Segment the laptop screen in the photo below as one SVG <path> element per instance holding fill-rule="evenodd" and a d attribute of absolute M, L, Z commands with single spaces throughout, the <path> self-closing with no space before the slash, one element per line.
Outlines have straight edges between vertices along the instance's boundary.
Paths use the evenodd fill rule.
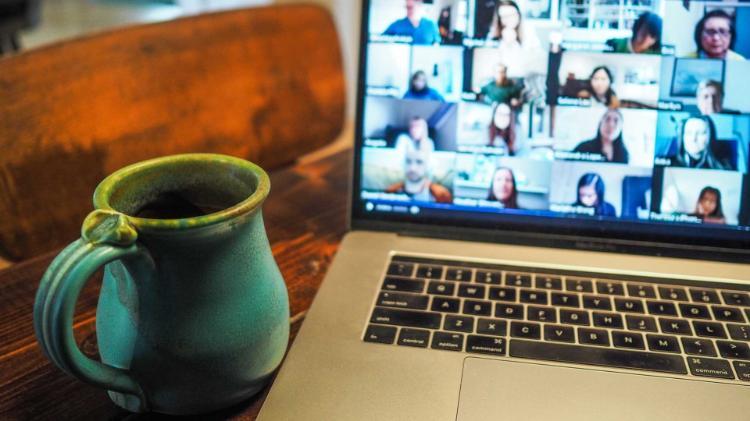
<path fill-rule="evenodd" d="M 364 7 L 354 198 L 354 217 L 375 220 L 463 226 L 586 233 L 615 238 L 651 238 L 669 241 L 681 237 L 730 247 L 750 243 L 750 179 L 748 175 L 750 129 L 750 3 L 683 0 L 595 1 L 559 0 L 369 0 Z"/>

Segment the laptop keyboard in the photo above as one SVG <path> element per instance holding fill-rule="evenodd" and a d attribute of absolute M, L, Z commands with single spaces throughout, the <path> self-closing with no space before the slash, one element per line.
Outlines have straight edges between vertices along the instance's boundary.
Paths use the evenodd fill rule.
<path fill-rule="evenodd" d="M 432 260 L 399 256 L 394 256 L 389 264 L 363 337 L 366 342 L 506 357 L 649 371 L 749 384 L 750 378 L 750 295 L 747 291 L 718 288 L 690 281 L 637 278 L 625 276 L 614 279 L 611 275 Z"/>

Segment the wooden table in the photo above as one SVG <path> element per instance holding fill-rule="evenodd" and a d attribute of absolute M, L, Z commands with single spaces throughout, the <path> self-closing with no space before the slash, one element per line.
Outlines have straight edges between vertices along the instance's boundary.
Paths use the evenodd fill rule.
<path fill-rule="evenodd" d="M 271 174 L 272 188 L 271 194 L 264 206 L 264 218 L 274 255 L 285 278 L 290 297 L 292 320 L 291 340 L 295 336 L 345 232 L 349 173 L 350 150 L 314 161 L 301 164 Z M 119 409 L 111 402 L 104 391 L 84 384 L 65 374 L 50 363 L 42 353 L 35 339 L 32 320 L 32 308 L 39 280 L 56 253 L 51 253 L 18 264 L 0 272 L 0 419 L 79 419 L 106 420 L 162 418 L 152 414 L 135 415 Z M 95 316 L 99 282 L 90 282 L 79 298 L 74 327 L 80 348 L 89 356 L 96 357 Z M 261 394 L 240 405 L 202 419 L 255 419 L 267 393 L 267 388 Z"/>

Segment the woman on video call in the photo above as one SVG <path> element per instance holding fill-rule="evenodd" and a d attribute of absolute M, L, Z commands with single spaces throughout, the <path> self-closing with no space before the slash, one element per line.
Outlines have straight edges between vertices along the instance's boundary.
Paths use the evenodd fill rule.
<path fill-rule="evenodd" d="M 498 0 L 488 35 L 488 39 L 499 42 L 498 50 L 499 56 L 508 66 L 508 72 L 511 77 L 517 77 L 524 76 L 530 70 L 530 66 L 535 63 L 535 54 L 540 48 L 539 42 L 533 31 L 525 31 L 522 21 L 522 13 L 517 3 L 512 0 Z"/>
<path fill-rule="evenodd" d="M 619 53 L 648 54 L 661 54 L 662 21 L 661 17 L 654 13 L 650 12 L 644 12 L 635 20 L 632 30 L 632 36 L 629 38 L 617 38 L 608 40 L 606 44 L 613 50 L 610 52 Z"/>
<path fill-rule="evenodd" d="M 498 148 L 505 149 L 507 155 L 514 155 L 516 146 L 515 142 L 516 138 L 515 131 L 515 116 L 510 106 L 505 103 L 497 103 L 494 107 L 492 113 L 492 119 L 489 125 L 489 137 L 488 146 Z"/>
<path fill-rule="evenodd" d="M 725 224 L 726 222 L 723 212 L 721 200 L 721 193 L 716 187 L 706 186 L 701 191 L 694 212 L 689 216 L 694 216 L 700 218 L 705 223 Z"/>
<path fill-rule="evenodd" d="M 573 206 L 588 208 L 594 208 L 594 216 L 616 216 L 616 212 L 614 206 L 605 200 L 605 185 L 600 175 L 595 173 L 585 173 L 579 180 L 577 187 L 577 199 Z"/>
<path fill-rule="evenodd" d="M 736 40 L 736 31 L 732 16 L 720 9 L 716 9 L 705 14 L 696 25 L 694 35 L 694 40 L 696 44 L 696 51 L 690 57 L 719 59 L 726 60 L 746 60 L 743 56 L 732 50 Z"/>
<path fill-rule="evenodd" d="M 415 72 L 411 78 L 409 88 L 403 98 L 403 99 L 424 100 L 444 102 L 444 98 L 434 89 L 429 86 L 426 73 L 421 70 Z"/>
<path fill-rule="evenodd" d="M 498 167 L 494 172 L 489 191 L 487 201 L 497 201 L 506 209 L 518 209 L 516 182 L 514 174 L 510 168 L 504 167 Z"/>
<path fill-rule="evenodd" d="M 717 137 L 717 131 L 713 120 L 708 116 L 691 116 L 682 123 L 681 131 L 676 146 L 671 146 L 669 156 L 672 166 L 707 169 L 726 170 L 737 170 L 736 166 L 730 162 L 728 150 L 721 150 Z"/>
<path fill-rule="evenodd" d="M 596 136 L 591 140 L 580 143 L 574 150 L 574 152 L 587 153 L 601 156 L 606 162 L 621 163 L 629 163 L 629 154 L 625 146 L 623 139 L 623 117 L 620 111 L 616 109 L 609 109 L 603 115 L 600 120 Z"/>
<path fill-rule="evenodd" d="M 612 87 L 613 81 L 613 75 L 607 66 L 597 66 L 592 72 L 589 78 L 588 87 L 577 94 L 578 98 L 591 99 L 598 103 L 606 106 L 610 108 L 618 108 L 620 104 L 618 97 Z"/>

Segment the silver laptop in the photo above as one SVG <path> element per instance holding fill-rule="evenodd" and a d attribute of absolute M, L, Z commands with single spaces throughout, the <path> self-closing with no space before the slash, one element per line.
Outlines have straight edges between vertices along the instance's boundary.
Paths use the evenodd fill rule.
<path fill-rule="evenodd" d="M 750 419 L 750 183 L 748 169 L 750 126 L 750 3 L 658 0 L 620 1 L 364 0 L 350 228 L 260 413 L 261 420 L 666 420 Z"/>

